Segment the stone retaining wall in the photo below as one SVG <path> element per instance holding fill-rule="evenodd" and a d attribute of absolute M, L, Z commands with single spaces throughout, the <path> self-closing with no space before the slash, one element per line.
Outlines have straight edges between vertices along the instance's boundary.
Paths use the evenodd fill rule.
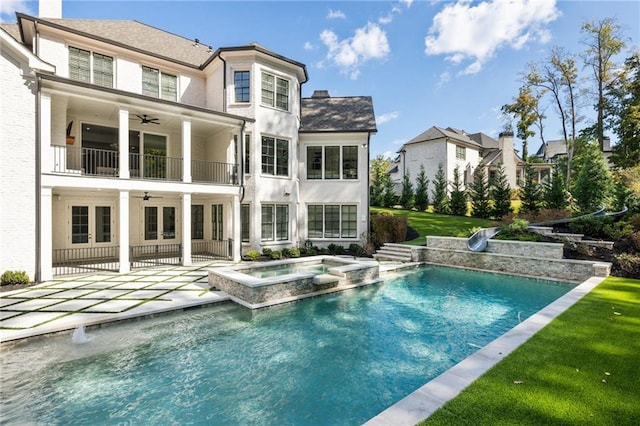
<path fill-rule="evenodd" d="M 557 280 L 575 282 L 581 282 L 593 276 L 608 276 L 611 268 L 611 263 L 563 259 L 558 250 L 562 250 L 562 244 L 490 240 L 487 252 L 471 252 L 466 246 L 466 238 L 434 237 L 427 237 L 427 247 L 415 247 L 412 256 L 414 261 L 485 270 Z"/>
<path fill-rule="evenodd" d="M 562 259 L 563 255 L 563 243 L 525 242 L 518 241 L 496 240 L 492 239 L 488 241 L 486 253 L 494 253 L 537 258 Z M 465 251 L 468 251 L 467 242 L 466 238 L 427 236 L 427 248 L 434 248 Z"/>

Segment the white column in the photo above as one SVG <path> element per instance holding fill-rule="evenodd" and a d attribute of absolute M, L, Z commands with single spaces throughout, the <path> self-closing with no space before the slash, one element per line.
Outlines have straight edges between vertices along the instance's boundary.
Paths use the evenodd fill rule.
<path fill-rule="evenodd" d="M 46 187 L 41 187 L 40 204 L 40 243 L 39 247 L 40 253 L 40 276 L 39 278 L 42 282 L 51 280 L 53 278 L 52 259 L 53 241 L 52 236 L 52 227 L 53 223 L 52 216 L 52 188 Z"/>
<path fill-rule="evenodd" d="M 45 93 L 40 93 L 40 133 L 41 155 L 41 169 L 42 173 L 51 173 L 54 169 L 54 149 L 52 146 L 51 132 L 52 120 L 52 100 L 50 95 Z M 66 164 L 66 155 L 64 161 Z"/>
<path fill-rule="evenodd" d="M 182 198 L 182 210 L 183 214 L 182 223 L 182 230 L 183 252 L 183 259 L 182 263 L 185 267 L 192 264 L 191 254 L 192 256 L 191 247 L 191 194 L 185 193 Z"/>
<path fill-rule="evenodd" d="M 241 239 L 241 215 L 240 200 L 239 195 L 234 195 L 232 202 L 232 228 L 233 250 L 232 257 L 233 261 L 237 262 L 241 260 L 241 248 L 242 244 Z"/>
<path fill-rule="evenodd" d="M 183 182 L 189 183 L 192 181 L 191 166 L 191 122 L 189 119 L 183 118 L 182 123 L 182 142 L 183 164 Z"/>
<path fill-rule="evenodd" d="M 119 224 L 119 266 L 120 264 L 119 272 L 124 273 L 130 271 L 129 244 L 130 244 L 129 237 L 130 218 L 129 205 L 130 198 L 129 197 L 129 191 L 121 190 L 119 193 L 119 210 L 118 214 Z"/>
<path fill-rule="evenodd" d="M 129 112 L 128 107 L 122 106 L 119 109 L 119 178 L 128 179 L 130 178 L 129 156 Z M 128 200 L 128 193 L 127 198 Z"/>

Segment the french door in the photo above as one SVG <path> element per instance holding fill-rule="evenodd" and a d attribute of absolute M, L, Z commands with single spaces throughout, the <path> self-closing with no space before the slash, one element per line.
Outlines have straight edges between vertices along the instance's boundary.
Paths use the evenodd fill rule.
<path fill-rule="evenodd" d="M 143 206 L 143 239 L 147 242 L 157 241 L 160 242 L 175 242 L 178 236 L 177 231 L 176 221 L 177 206 Z"/>
<path fill-rule="evenodd" d="M 114 238 L 112 231 L 115 227 L 115 219 L 113 215 L 114 209 L 112 205 L 97 203 L 88 204 L 80 203 L 69 205 L 70 221 L 70 232 L 69 232 L 71 247 L 76 248 L 105 246 L 111 244 Z"/>

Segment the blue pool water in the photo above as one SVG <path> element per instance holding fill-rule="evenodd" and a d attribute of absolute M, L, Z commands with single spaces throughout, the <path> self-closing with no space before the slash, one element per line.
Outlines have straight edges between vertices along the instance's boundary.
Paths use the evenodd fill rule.
<path fill-rule="evenodd" d="M 2 371 L 1 406 L 3 424 L 179 424 L 326 425 L 363 423 L 492 340 L 571 289 L 569 285 L 438 267 L 427 267 L 381 284 L 255 312 L 229 304 L 89 331 L 91 341 L 81 345 L 73 344 L 69 335 L 22 343 L 0 353 Z"/>

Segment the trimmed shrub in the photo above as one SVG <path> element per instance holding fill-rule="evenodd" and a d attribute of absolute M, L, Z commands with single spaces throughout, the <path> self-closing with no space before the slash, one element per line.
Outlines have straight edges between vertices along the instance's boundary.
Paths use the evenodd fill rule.
<path fill-rule="evenodd" d="M 345 252 L 345 250 L 343 246 L 336 244 L 332 244 L 329 244 L 328 249 L 330 254 L 334 255 L 338 255 L 346 253 Z"/>
<path fill-rule="evenodd" d="M 6 270 L 0 278 L 0 285 L 6 285 L 27 284 L 30 282 L 29 278 L 25 271 L 18 271 Z"/>
<path fill-rule="evenodd" d="M 252 261 L 254 261 L 258 259 L 261 255 L 259 251 L 255 250 L 250 250 L 244 255 L 245 259 Z"/>
<path fill-rule="evenodd" d="M 638 256 L 626 253 L 625 253 L 614 256 L 614 266 L 618 269 L 620 276 L 628 278 L 633 278 L 637 279 L 640 278 L 640 256 Z"/>
<path fill-rule="evenodd" d="M 285 257 L 292 258 L 296 258 L 300 257 L 301 254 L 299 249 L 295 248 L 284 248 L 282 251 L 282 255 Z"/>
<path fill-rule="evenodd" d="M 269 248 L 266 247 L 262 249 L 262 254 L 266 256 L 270 256 L 273 250 Z"/>
<path fill-rule="evenodd" d="M 282 259 L 282 252 L 278 250 L 270 250 L 270 254 L 269 255 L 272 260 L 278 260 Z"/>
<path fill-rule="evenodd" d="M 605 229 L 605 228 L 613 223 L 613 219 L 609 217 L 601 217 L 587 216 L 589 217 L 580 218 L 570 223 L 569 226 L 572 232 L 584 234 L 586 236 L 594 238 L 600 238 L 604 239 L 609 238 Z"/>
<path fill-rule="evenodd" d="M 401 242 L 406 240 L 408 225 L 408 216 L 395 216 L 387 211 L 381 214 L 372 215 L 371 219 L 372 233 L 372 239 L 374 244 L 378 247 L 387 242 Z"/>

